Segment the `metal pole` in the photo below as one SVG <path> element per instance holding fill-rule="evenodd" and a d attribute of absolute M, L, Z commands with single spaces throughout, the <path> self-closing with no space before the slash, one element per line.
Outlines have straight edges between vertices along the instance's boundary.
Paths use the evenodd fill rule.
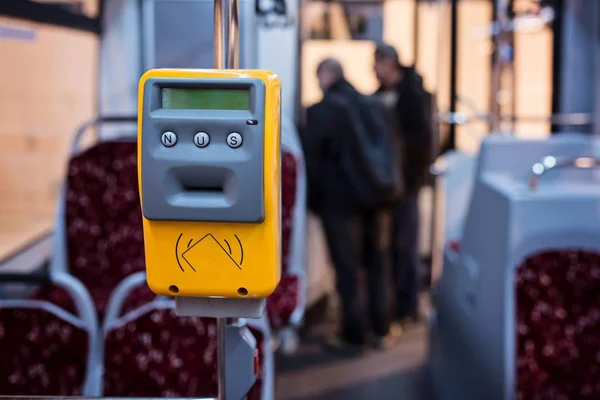
<path fill-rule="evenodd" d="M 239 64 L 239 0 L 214 0 L 214 65 L 216 69 L 233 69 L 238 68 Z"/>
<path fill-rule="evenodd" d="M 217 359 L 218 371 L 218 400 L 225 400 L 226 398 L 226 330 L 227 322 L 226 318 L 217 318 L 217 335 L 218 355 Z"/>
<path fill-rule="evenodd" d="M 239 58 L 239 5 L 239 0 L 214 0 L 214 65 L 216 69 L 231 69 L 238 68 Z M 218 400 L 226 400 L 226 385 L 227 381 L 226 372 L 226 338 L 227 318 L 217 318 L 217 334 L 218 356 L 217 360 L 218 368 Z"/>
<path fill-rule="evenodd" d="M 227 26 L 227 20 L 224 21 L 225 17 L 223 11 L 223 0 L 214 0 L 214 29 L 213 33 L 214 49 L 213 48 L 214 56 L 214 65 L 215 69 L 224 69 L 224 52 L 225 48 L 224 43 L 226 36 L 224 28 Z"/>
<path fill-rule="evenodd" d="M 510 5 L 509 0 L 496 0 L 496 8 L 495 12 L 498 30 L 495 34 L 495 52 L 492 76 L 491 99 L 490 126 L 491 132 L 496 132 L 500 130 L 501 126 L 500 116 L 501 114 L 501 106 L 498 101 L 498 96 L 502 86 L 502 79 L 504 67 L 504 62 L 501 52 L 508 43 L 507 37 L 509 22 L 508 9 Z"/>
<path fill-rule="evenodd" d="M 458 93 L 457 89 L 458 79 L 458 54 L 459 50 L 458 35 L 458 0 L 451 0 L 450 9 L 450 59 L 450 104 L 449 111 L 453 113 L 457 112 L 457 101 Z M 456 149 L 456 125 L 449 125 L 449 149 Z"/>
<path fill-rule="evenodd" d="M 239 0 L 227 0 L 227 15 L 229 26 L 227 37 L 226 64 L 225 68 L 234 69 L 239 67 Z"/>

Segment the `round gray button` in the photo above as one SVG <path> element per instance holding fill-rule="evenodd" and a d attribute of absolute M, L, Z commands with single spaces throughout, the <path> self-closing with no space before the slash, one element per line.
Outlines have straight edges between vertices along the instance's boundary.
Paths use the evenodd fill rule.
<path fill-rule="evenodd" d="M 195 134 L 194 138 L 194 142 L 197 147 L 202 148 L 207 147 L 210 142 L 210 136 L 205 132 L 199 132 Z"/>
<path fill-rule="evenodd" d="M 171 147 L 175 145 L 177 142 L 177 136 L 174 132 L 168 131 L 167 131 L 162 134 L 161 139 L 162 144 L 167 147 Z"/>
<path fill-rule="evenodd" d="M 228 145 L 232 148 L 237 148 L 241 146 L 243 141 L 241 134 L 240 134 L 236 132 L 233 132 L 228 135 L 226 140 Z"/>

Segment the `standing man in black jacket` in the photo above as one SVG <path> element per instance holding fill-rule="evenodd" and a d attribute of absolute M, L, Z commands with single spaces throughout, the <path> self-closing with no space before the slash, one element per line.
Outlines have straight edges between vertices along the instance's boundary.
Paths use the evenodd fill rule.
<path fill-rule="evenodd" d="M 376 47 L 374 71 L 381 85 L 376 94 L 380 96 L 388 112 L 392 129 L 399 144 L 400 157 L 405 186 L 403 198 L 396 204 L 393 211 L 391 240 L 390 245 L 395 288 L 396 310 L 395 319 L 401 323 L 418 319 L 419 273 L 421 269 L 419 251 L 419 211 L 418 196 L 426 177 L 427 170 L 431 160 L 432 128 L 428 105 L 429 95 L 424 89 L 421 76 L 411 67 L 405 67 L 400 64 L 398 54 L 393 46 L 381 44 Z"/>
<path fill-rule="evenodd" d="M 350 182 L 342 164 L 342 155 L 346 151 L 353 128 L 347 110 L 341 107 L 334 97 L 341 96 L 351 101 L 357 101 L 359 94 L 351 84 L 345 80 L 342 67 L 336 59 L 326 59 L 318 65 L 317 74 L 320 87 L 324 95 L 323 100 L 308 109 L 306 130 L 303 135 L 308 179 L 309 207 L 321 217 L 329 250 L 336 272 L 337 288 L 342 304 L 342 329 L 340 334 L 327 340 L 327 344 L 337 347 L 343 346 L 362 347 L 366 341 L 366 331 L 363 320 L 364 316 L 360 301 L 358 275 L 361 265 L 367 271 L 369 312 L 376 348 L 389 345 L 389 320 L 383 271 L 383 252 L 379 212 L 362 210 L 354 199 Z"/>

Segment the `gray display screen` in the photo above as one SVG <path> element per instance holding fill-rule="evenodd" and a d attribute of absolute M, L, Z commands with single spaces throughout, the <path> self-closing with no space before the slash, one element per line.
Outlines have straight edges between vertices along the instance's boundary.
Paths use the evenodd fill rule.
<path fill-rule="evenodd" d="M 168 88 L 163 88 L 161 91 L 161 101 L 163 109 L 183 109 L 218 110 L 249 110 L 250 104 L 250 94 L 249 90 L 239 89 L 223 89 L 219 88 L 213 89 L 206 89 Z"/>

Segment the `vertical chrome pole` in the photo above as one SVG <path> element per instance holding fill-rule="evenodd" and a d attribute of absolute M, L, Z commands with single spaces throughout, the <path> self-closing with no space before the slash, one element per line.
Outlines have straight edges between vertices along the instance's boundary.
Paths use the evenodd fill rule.
<path fill-rule="evenodd" d="M 214 30 L 213 34 L 214 46 L 214 65 L 215 69 L 223 69 L 225 66 L 225 42 L 227 38 L 227 31 L 228 26 L 225 11 L 223 7 L 223 2 L 228 0 L 214 0 Z M 218 400 L 226 400 L 226 318 L 217 318 L 217 354 Z"/>
<path fill-rule="evenodd" d="M 232 69 L 238 67 L 239 59 L 239 23 L 238 0 L 214 0 L 214 65 L 215 69 Z M 218 356 L 217 360 L 218 370 L 218 400 L 226 400 L 226 386 L 227 382 L 226 371 L 226 334 L 227 322 L 226 318 L 217 318 L 217 324 Z"/>
<path fill-rule="evenodd" d="M 226 398 L 226 328 L 227 322 L 226 318 L 217 318 L 217 337 L 218 353 L 217 358 L 218 372 L 218 400 L 225 400 Z"/>
<path fill-rule="evenodd" d="M 226 64 L 225 68 L 230 69 L 235 69 L 239 67 L 239 0 L 227 0 L 227 17 L 229 26 L 227 34 Z"/>
<path fill-rule="evenodd" d="M 490 131 L 495 133 L 499 131 L 501 127 L 501 106 L 498 101 L 499 94 L 501 90 L 504 67 L 504 63 L 501 52 L 507 43 L 507 30 L 509 25 L 508 8 L 510 4 L 509 0 L 496 0 L 496 22 L 495 26 L 499 28 L 492 32 L 495 44 L 495 52 L 494 63 L 492 73 L 490 123 Z"/>
<path fill-rule="evenodd" d="M 238 68 L 239 64 L 239 0 L 214 0 L 214 65 L 216 69 L 233 69 Z"/>
<path fill-rule="evenodd" d="M 224 54 L 225 48 L 224 43 L 226 39 L 226 34 L 225 29 L 227 25 L 226 17 L 223 11 L 223 0 L 214 0 L 214 24 L 213 37 L 214 47 L 213 51 L 214 57 L 214 65 L 215 69 L 224 69 Z"/>

